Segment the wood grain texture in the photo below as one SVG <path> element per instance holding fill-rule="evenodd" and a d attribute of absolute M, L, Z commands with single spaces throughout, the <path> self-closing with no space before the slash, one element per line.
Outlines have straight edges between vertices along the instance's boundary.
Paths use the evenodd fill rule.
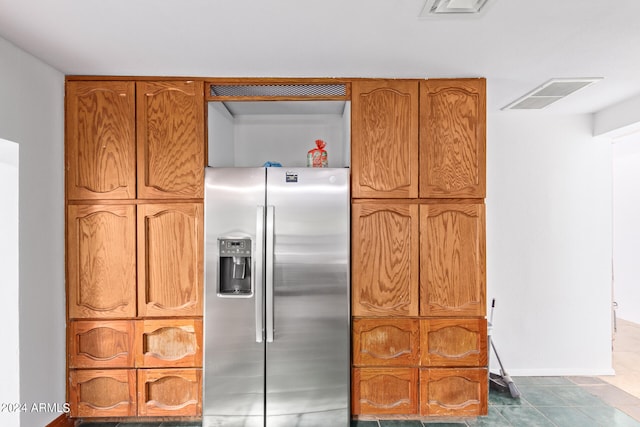
<path fill-rule="evenodd" d="M 352 303 L 354 316 L 416 316 L 418 312 L 418 206 L 402 204 L 398 205 L 382 204 L 352 204 Z"/>
<path fill-rule="evenodd" d="M 488 384 L 487 369 L 421 369 L 420 374 L 420 394 L 421 398 L 420 413 L 424 416 L 475 416 L 486 415 L 488 411 Z"/>
<path fill-rule="evenodd" d="M 142 317 L 159 316 L 202 316 L 204 261 L 203 257 L 204 245 L 203 203 L 167 203 L 167 204 L 138 205 L 138 315 Z"/>
<path fill-rule="evenodd" d="M 66 83 L 66 106 L 65 127 L 66 147 L 65 151 L 67 199 L 131 199 L 136 196 L 135 116 L 135 87 L 133 82 L 86 82 L 74 81 Z"/>
<path fill-rule="evenodd" d="M 486 186 L 486 79 L 431 79 L 420 82 L 420 198 L 447 198 L 452 197 L 475 198 L 484 198 Z"/>
<path fill-rule="evenodd" d="M 132 317 L 136 315 L 135 291 L 136 287 L 136 273 L 135 206 L 127 205 L 68 205 L 67 230 L 68 296 L 69 318 L 99 318 Z"/>
<path fill-rule="evenodd" d="M 135 370 L 108 369 L 110 370 L 71 370 L 69 394 L 70 404 L 70 416 L 75 417 L 104 417 L 135 416 L 137 412 L 136 405 L 136 381 Z"/>
<path fill-rule="evenodd" d="M 202 369 L 138 369 L 138 416 L 197 416 L 202 414 Z"/>
<path fill-rule="evenodd" d="M 485 252 L 485 209 L 483 204 L 431 204 L 420 206 L 420 316 L 470 316 L 484 316 L 486 311 L 485 302 L 486 265 Z"/>
<path fill-rule="evenodd" d="M 418 194 L 418 81 L 410 80 L 364 80 L 352 82 L 352 125 L 351 142 L 352 164 L 352 193 L 354 198 L 370 197 L 375 198 L 415 198 Z"/>
<path fill-rule="evenodd" d="M 205 142 L 203 81 L 191 81 L 179 82 L 136 82 L 137 110 L 138 198 L 146 199 L 161 198 L 202 198 L 204 189 Z"/>
<path fill-rule="evenodd" d="M 418 368 L 354 368 L 352 386 L 352 411 L 353 415 L 396 414 L 418 414 Z"/>
<path fill-rule="evenodd" d="M 357 366 L 408 366 L 417 365 L 419 359 L 420 345 L 419 321 L 415 319 L 395 318 L 381 318 L 353 319 L 353 363 Z"/>
<path fill-rule="evenodd" d="M 487 335 L 487 322 L 485 318 L 469 319 L 457 319 L 420 319 L 421 365 L 426 366 L 453 367 L 457 366 L 472 367 L 486 367 L 488 360 Z"/>
<path fill-rule="evenodd" d="M 69 368 L 133 368 L 135 363 L 134 344 L 134 322 L 126 320 L 101 320 L 99 321 L 71 321 L 68 328 L 69 340 Z"/>
<path fill-rule="evenodd" d="M 181 319 L 170 318 L 166 319 L 147 319 L 136 322 L 136 366 L 141 367 L 202 367 L 202 319 Z"/>

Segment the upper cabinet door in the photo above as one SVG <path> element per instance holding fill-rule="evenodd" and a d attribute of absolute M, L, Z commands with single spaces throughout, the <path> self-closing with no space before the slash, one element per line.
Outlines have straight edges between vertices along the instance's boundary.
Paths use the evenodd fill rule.
<path fill-rule="evenodd" d="M 142 317 L 163 316 L 202 316 L 203 285 L 204 215 L 202 203 L 175 203 L 173 204 L 142 204 L 138 206 L 138 315 Z"/>
<path fill-rule="evenodd" d="M 485 283 L 486 279 L 485 240 L 485 209 L 483 204 L 428 204 L 420 206 L 420 316 L 459 317 L 481 317 L 485 315 Z"/>
<path fill-rule="evenodd" d="M 353 198 L 416 198 L 418 194 L 418 81 L 410 80 L 364 80 L 352 82 L 352 160 Z"/>
<path fill-rule="evenodd" d="M 420 198 L 485 198 L 486 148 L 486 83 L 485 79 L 437 79 L 420 81 Z"/>
<path fill-rule="evenodd" d="M 69 200 L 86 199 L 132 199 L 136 197 L 135 132 L 135 88 L 133 82 L 106 81 L 102 82 L 86 81 L 71 81 L 66 83 L 66 182 L 67 196 Z"/>
<path fill-rule="evenodd" d="M 138 149 L 138 198 L 148 199 L 159 198 L 203 198 L 205 161 L 204 112 L 203 83 L 199 81 L 173 82 L 138 82 L 136 87 L 138 128 L 137 127 Z"/>

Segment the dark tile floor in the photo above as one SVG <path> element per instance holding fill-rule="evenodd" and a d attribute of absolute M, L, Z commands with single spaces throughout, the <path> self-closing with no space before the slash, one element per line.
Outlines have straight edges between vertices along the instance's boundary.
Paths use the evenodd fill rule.
<path fill-rule="evenodd" d="M 497 427 L 640 427 L 640 399 L 633 396 L 595 377 L 515 377 L 514 381 L 521 394 L 521 399 L 512 399 L 510 395 L 491 391 L 489 397 L 489 416 L 474 418 L 414 420 L 353 421 L 351 427 L 482 427 L 486 426 Z M 77 427 L 201 427 L 199 422 L 129 423 L 92 423 L 84 422 Z"/>

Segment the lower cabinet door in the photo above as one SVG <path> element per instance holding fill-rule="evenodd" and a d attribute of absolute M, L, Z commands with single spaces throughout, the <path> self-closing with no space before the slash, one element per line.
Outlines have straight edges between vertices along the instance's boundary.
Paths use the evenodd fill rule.
<path fill-rule="evenodd" d="M 70 383 L 69 398 L 71 417 L 124 417 L 136 415 L 136 375 L 134 369 L 111 369 L 107 370 L 70 370 Z"/>
<path fill-rule="evenodd" d="M 487 336 L 487 322 L 485 318 L 475 319 L 432 319 L 420 319 L 421 366 L 426 367 L 482 367 L 487 366 L 488 359 Z"/>
<path fill-rule="evenodd" d="M 134 321 L 124 320 L 101 320 L 97 321 L 70 321 L 68 330 L 69 338 L 69 368 L 92 368 L 96 369 L 113 368 L 133 368 L 135 363 L 134 356 Z"/>
<path fill-rule="evenodd" d="M 418 368 L 354 368 L 352 386 L 352 411 L 354 415 L 377 415 L 398 414 L 409 415 L 418 413 Z"/>
<path fill-rule="evenodd" d="M 487 369 L 481 368 L 460 369 L 448 368 L 435 368 L 433 369 L 421 369 L 420 374 L 420 394 L 421 398 L 420 413 L 424 416 L 473 416 L 486 415 L 488 410 L 488 376 Z"/>
<path fill-rule="evenodd" d="M 417 366 L 420 355 L 420 342 L 419 323 L 418 319 L 394 318 L 371 318 L 367 319 L 353 319 L 353 363 L 357 366 Z"/>
<path fill-rule="evenodd" d="M 200 416 L 202 412 L 201 398 L 202 394 L 202 369 L 138 369 L 138 416 Z"/>

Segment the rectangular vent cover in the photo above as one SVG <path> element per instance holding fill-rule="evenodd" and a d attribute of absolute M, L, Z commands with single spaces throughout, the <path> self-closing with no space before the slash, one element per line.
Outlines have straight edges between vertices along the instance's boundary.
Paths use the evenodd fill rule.
<path fill-rule="evenodd" d="M 579 78 L 575 79 L 552 79 L 511 103 L 501 109 L 503 110 L 512 109 L 542 109 L 561 99 L 602 79 L 603 78 Z"/>
<path fill-rule="evenodd" d="M 232 97 L 236 98 L 249 97 L 253 98 L 258 97 L 262 98 L 267 97 L 302 98 L 308 97 L 312 98 L 333 97 L 345 97 L 347 94 L 346 85 L 342 84 L 257 84 L 235 85 L 220 85 L 212 84 L 210 87 L 210 95 L 216 97 Z"/>

